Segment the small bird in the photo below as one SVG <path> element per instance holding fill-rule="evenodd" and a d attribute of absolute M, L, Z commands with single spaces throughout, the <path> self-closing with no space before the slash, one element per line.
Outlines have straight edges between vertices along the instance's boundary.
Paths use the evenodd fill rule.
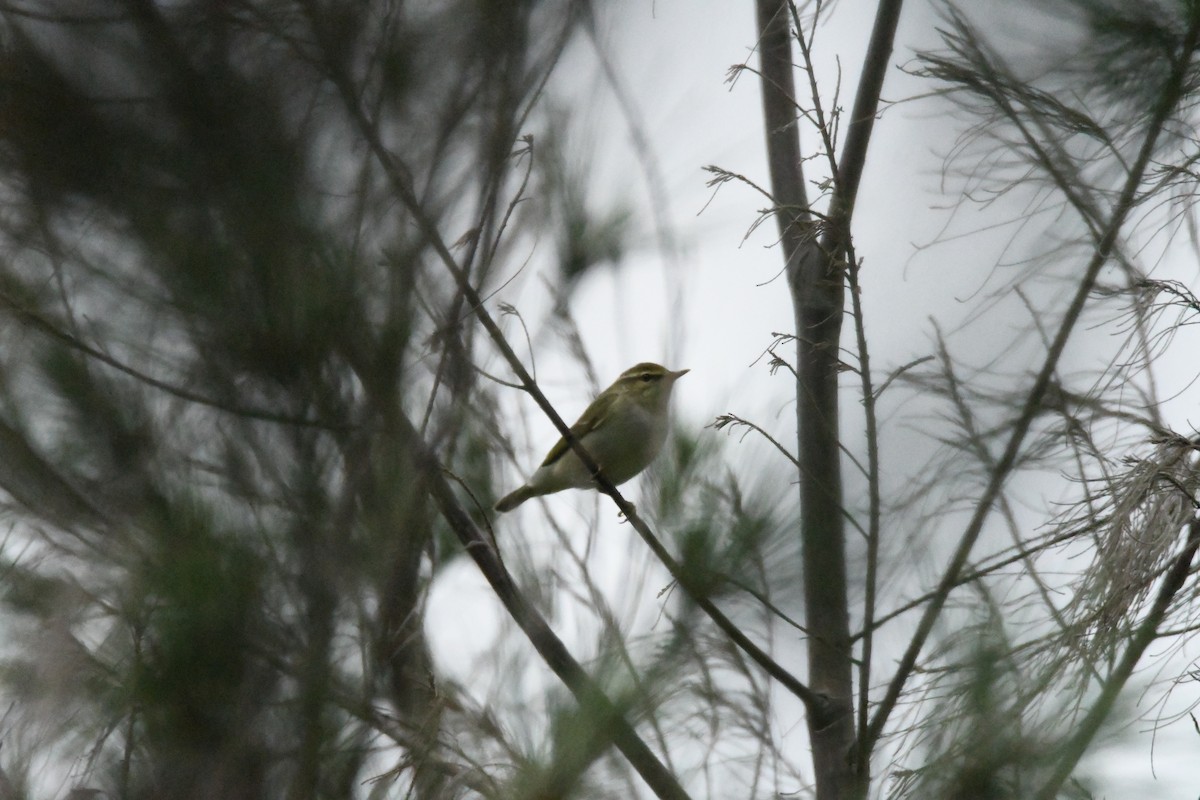
<path fill-rule="evenodd" d="M 615 485 L 623 484 L 638 474 L 652 462 L 661 450 L 668 432 L 669 402 L 674 384 L 688 369 L 673 371 L 655 363 L 642 362 L 627 370 L 590 404 L 570 430 L 591 456 L 606 478 Z M 499 500 L 494 507 L 497 512 L 508 512 L 527 500 L 571 488 L 586 488 L 594 486 L 593 477 L 564 438 L 560 438 L 527 483 Z"/>

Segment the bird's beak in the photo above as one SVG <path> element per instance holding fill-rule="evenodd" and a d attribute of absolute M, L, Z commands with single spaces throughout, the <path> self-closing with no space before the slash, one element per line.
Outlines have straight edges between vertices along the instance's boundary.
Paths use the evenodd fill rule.
<path fill-rule="evenodd" d="M 670 373 L 672 380 L 676 380 L 691 371 L 686 368 L 685 369 L 674 371 Z"/>

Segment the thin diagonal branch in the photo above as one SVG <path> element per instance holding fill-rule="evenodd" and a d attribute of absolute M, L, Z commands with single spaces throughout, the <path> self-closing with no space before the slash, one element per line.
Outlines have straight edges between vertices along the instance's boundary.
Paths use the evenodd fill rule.
<path fill-rule="evenodd" d="M 610 734 L 616 746 L 660 799 L 687 800 L 688 796 L 671 773 L 648 748 L 620 712 L 594 682 L 516 585 L 495 550 L 460 502 L 445 477 L 442 466 L 406 416 L 398 413 L 397 422 L 400 438 L 415 462 L 439 511 L 477 565 L 501 601 L 546 663 L 572 692 L 582 707 L 598 714 L 601 730 Z"/>
<path fill-rule="evenodd" d="M 847 226 L 852 218 L 856 196 L 862 177 L 885 78 L 903 5 L 903 0 L 882 0 L 878 5 L 845 141 L 838 164 L 838 196 L 834 213 L 844 215 Z"/>

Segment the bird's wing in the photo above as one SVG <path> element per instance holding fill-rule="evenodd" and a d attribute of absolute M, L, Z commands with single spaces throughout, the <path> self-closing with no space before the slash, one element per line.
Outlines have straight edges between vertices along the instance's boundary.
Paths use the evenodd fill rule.
<path fill-rule="evenodd" d="M 606 392 L 598 396 L 570 429 L 572 436 L 577 440 L 581 440 L 585 435 L 601 426 L 611 412 L 617 397 L 615 393 Z M 548 453 L 541 466 L 547 466 L 553 463 L 571 449 L 565 437 L 561 437 Z"/>

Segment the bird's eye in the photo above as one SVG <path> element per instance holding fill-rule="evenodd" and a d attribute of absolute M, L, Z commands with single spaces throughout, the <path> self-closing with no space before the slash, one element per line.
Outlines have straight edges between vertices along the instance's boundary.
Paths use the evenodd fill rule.
<path fill-rule="evenodd" d="M 649 373 L 643 373 L 641 376 L 641 380 L 646 383 L 650 382 L 653 378 L 653 375 Z"/>

